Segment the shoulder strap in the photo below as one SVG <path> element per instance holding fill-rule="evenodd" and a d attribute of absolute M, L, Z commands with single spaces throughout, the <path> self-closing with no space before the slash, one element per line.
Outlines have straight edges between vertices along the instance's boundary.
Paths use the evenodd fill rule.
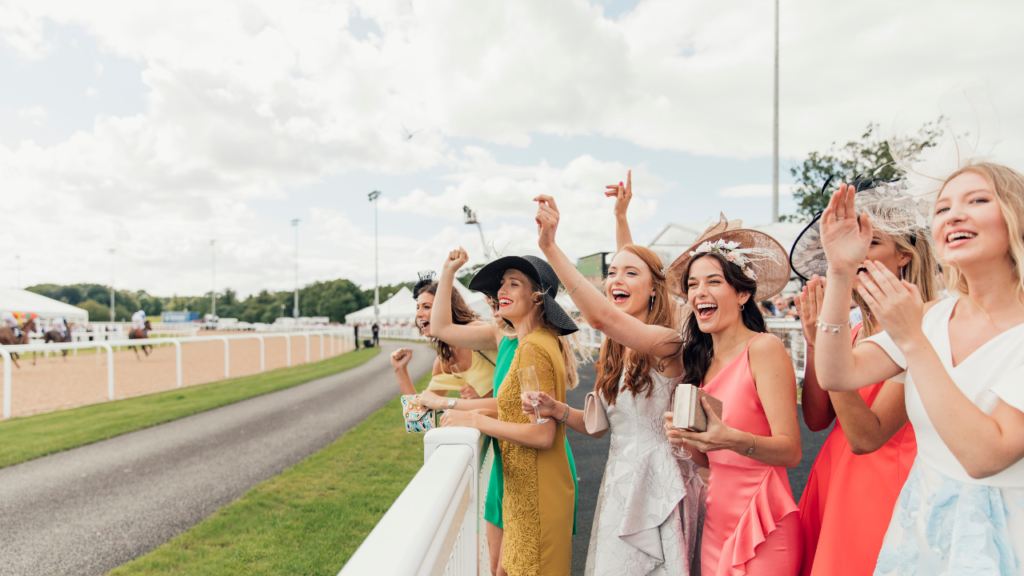
<path fill-rule="evenodd" d="M 483 353 L 483 352 L 478 350 L 477 353 L 493 366 L 497 367 L 496 366 L 495 362 L 493 361 L 484 354 Z"/>

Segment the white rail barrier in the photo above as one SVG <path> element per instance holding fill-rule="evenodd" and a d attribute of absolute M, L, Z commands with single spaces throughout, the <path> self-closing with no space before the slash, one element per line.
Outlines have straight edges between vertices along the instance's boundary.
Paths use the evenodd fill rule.
<path fill-rule="evenodd" d="M 487 438 L 475 429 L 455 427 L 430 430 L 424 437 L 424 465 L 340 572 L 338 576 L 420 576 L 437 575 L 456 576 L 485 575 L 489 573 L 489 557 L 486 552 L 486 541 L 482 517 L 489 476 L 489 466 L 485 465 Z"/>
<path fill-rule="evenodd" d="M 182 357 L 181 344 L 187 343 L 220 341 L 224 346 L 224 379 L 230 378 L 230 341 L 235 340 L 253 339 L 258 340 L 260 348 L 260 365 L 259 372 L 265 372 L 265 338 L 284 337 L 286 344 L 286 366 L 291 366 L 291 337 L 304 337 L 306 342 L 306 363 L 310 362 L 311 336 L 319 336 L 320 344 L 320 358 L 325 359 L 341 353 L 343 347 L 336 340 L 352 340 L 352 330 L 348 327 L 339 327 L 315 332 L 271 333 L 187 337 L 181 338 L 150 338 L 146 339 L 58 343 L 47 344 L 39 342 L 22 345 L 0 346 L 0 357 L 3 361 L 3 419 L 11 418 L 12 376 L 12 363 L 11 354 L 22 355 L 29 352 L 47 352 L 96 348 L 107 350 L 107 376 L 108 400 L 115 400 L 113 347 L 122 348 L 132 346 L 160 346 L 173 345 L 176 349 L 176 387 L 182 387 Z M 330 340 L 330 356 L 326 356 L 326 340 Z"/>

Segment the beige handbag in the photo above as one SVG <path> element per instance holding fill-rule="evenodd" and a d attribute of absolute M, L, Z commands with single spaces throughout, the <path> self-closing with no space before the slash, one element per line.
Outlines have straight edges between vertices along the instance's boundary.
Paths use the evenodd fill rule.
<path fill-rule="evenodd" d="M 584 415 L 585 426 L 588 433 L 593 434 L 605 431 L 609 427 L 606 413 L 602 402 L 595 391 L 587 394 L 585 402 Z"/>

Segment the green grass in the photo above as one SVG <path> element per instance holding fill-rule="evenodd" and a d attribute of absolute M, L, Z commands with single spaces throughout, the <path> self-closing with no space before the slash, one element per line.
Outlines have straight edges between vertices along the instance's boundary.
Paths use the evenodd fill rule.
<path fill-rule="evenodd" d="M 218 575 L 334 575 L 340 570 L 421 467 L 423 456 L 423 435 L 405 433 L 400 402 L 397 397 L 333 443 L 279 475 L 258 485 L 199 524 L 152 551 L 112 571 L 111 576 L 187 574 L 191 576 Z M 419 390 L 424 389 L 431 378 L 428 373 L 416 384 Z"/>
<path fill-rule="evenodd" d="M 379 347 L 343 354 L 326 360 L 203 385 L 189 387 L 133 398 L 75 408 L 0 422 L 0 468 L 163 423 L 260 395 L 287 388 L 356 367 L 369 360 L 379 352 Z"/>

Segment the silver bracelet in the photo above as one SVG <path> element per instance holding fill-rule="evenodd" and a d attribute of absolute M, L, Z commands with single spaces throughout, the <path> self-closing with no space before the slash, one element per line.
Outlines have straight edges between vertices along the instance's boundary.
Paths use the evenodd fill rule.
<path fill-rule="evenodd" d="M 566 294 L 567 296 L 570 295 L 577 290 L 581 283 L 583 278 L 582 275 L 581 276 L 575 287 L 570 291 L 569 290 Z"/>
<path fill-rule="evenodd" d="M 455 409 L 455 407 L 459 399 L 460 398 L 450 398 L 448 402 L 448 408 L 446 409 L 450 410 Z"/>
<path fill-rule="evenodd" d="M 567 403 L 565 404 L 566 408 L 565 413 L 561 419 L 555 418 L 556 421 L 560 423 L 565 423 L 570 413 L 570 408 L 568 404 Z"/>
<path fill-rule="evenodd" d="M 842 324 L 831 324 L 824 322 L 819 319 L 816 323 L 816 326 L 821 328 L 822 332 L 828 332 L 828 329 L 831 328 L 832 334 L 838 334 L 841 328 L 848 326 L 852 326 L 852 320 Z"/>

